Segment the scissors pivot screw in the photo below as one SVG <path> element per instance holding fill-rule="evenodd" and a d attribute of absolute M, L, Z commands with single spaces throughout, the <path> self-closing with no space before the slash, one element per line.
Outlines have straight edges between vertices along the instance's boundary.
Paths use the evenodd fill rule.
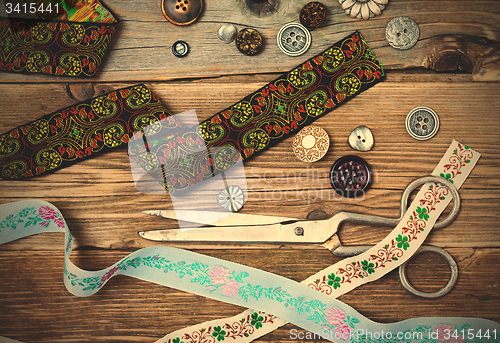
<path fill-rule="evenodd" d="M 301 227 L 296 227 L 294 231 L 297 236 L 303 236 L 304 234 L 304 229 Z"/>

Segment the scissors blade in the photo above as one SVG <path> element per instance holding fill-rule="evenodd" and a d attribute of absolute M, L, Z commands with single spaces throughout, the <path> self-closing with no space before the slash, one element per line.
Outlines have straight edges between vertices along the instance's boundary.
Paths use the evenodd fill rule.
<path fill-rule="evenodd" d="M 156 241 L 187 242 L 229 242 L 262 243 L 323 243 L 335 233 L 330 224 L 330 220 L 313 221 L 303 220 L 288 222 L 275 224 L 263 225 L 218 226 L 187 229 L 169 229 L 137 232 L 140 236 L 146 239 Z"/>
<path fill-rule="evenodd" d="M 173 219 L 208 225 L 221 226 L 235 226 L 243 224 L 254 225 L 276 224 L 288 221 L 295 221 L 300 220 L 295 218 L 271 216 L 250 214 L 246 214 L 216 211 L 181 210 L 146 210 L 141 213 Z"/>

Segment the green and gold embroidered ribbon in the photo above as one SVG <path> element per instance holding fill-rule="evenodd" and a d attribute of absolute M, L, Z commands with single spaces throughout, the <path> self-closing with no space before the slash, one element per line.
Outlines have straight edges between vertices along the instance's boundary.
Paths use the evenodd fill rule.
<path fill-rule="evenodd" d="M 166 128 L 178 128 L 182 126 L 165 109 L 156 96 L 144 85 L 138 85 L 109 93 L 88 101 L 60 110 L 0 135 L 0 176 L 5 179 L 15 179 L 36 176 L 68 166 L 129 142 L 131 135 L 140 130 L 147 133 Z"/>
<path fill-rule="evenodd" d="M 359 32 L 355 32 L 338 42 L 322 53 L 312 58 L 226 109 L 203 121 L 198 127 L 180 132 L 173 137 L 148 141 L 148 154 L 134 154 L 133 150 L 144 152 L 144 136 L 132 141 L 129 156 L 142 166 L 171 193 L 185 189 L 225 171 L 238 161 L 245 160 L 278 143 L 283 139 L 292 135 L 341 104 L 379 82 L 383 76 L 383 70 L 366 42 Z"/>
<path fill-rule="evenodd" d="M 7 4 L 7 13 L 37 13 L 44 20 L 21 19 L 0 17 L 0 71 L 22 73 L 38 73 L 52 75 L 83 77 L 90 77 L 95 75 L 102 61 L 118 22 L 110 11 L 103 6 L 98 0 L 77 1 L 73 0 L 29 0 L 26 5 L 14 7 L 12 3 Z"/>

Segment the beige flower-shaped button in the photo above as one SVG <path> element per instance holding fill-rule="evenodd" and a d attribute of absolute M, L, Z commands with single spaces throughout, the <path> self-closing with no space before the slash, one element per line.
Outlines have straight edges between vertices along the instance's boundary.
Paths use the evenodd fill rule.
<path fill-rule="evenodd" d="M 381 14 L 382 10 L 384 10 L 388 0 L 338 0 L 347 15 L 349 15 L 354 18 L 366 20 Z"/>
<path fill-rule="evenodd" d="M 308 126 L 304 128 L 295 136 L 292 147 L 295 155 L 298 159 L 304 162 L 315 162 L 321 159 L 327 152 L 329 148 L 329 137 L 325 130 L 317 126 Z"/>

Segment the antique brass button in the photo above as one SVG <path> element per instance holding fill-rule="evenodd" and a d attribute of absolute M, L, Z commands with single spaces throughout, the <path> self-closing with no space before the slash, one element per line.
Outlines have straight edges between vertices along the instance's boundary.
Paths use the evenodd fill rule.
<path fill-rule="evenodd" d="M 163 14 L 167 20 L 176 25 L 187 25 L 193 23 L 197 19 L 201 12 L 203 7 L 203 0 L 162 0 L 162 10 Z"/>
<path fill-rule="evenodd" d="M 304 6 L 301 11 L 299 17 L 301 24 L 310 30 L 317 28 L 322 25 L 326 17 L 326 7 L 322 3 L 318 2 L 310 2 Z"/>
<path fill-rule="evenodd" d="M 348 141 L 350 147 L 356 150 L 361 151 L 369 151 L 373 147 L 374 141 L 373 135 L 370 129 L 365 126 L 360 126 L 355 129 L 352 132 L 349 136 Z"/>
<path fill-rule="evenodd" d="M 371 184 L 372 179 L 371 176 L 371 171 L 369 166 L 365 160 L 359 157 L 350 155 L 342 157 L 335 162 L 330 171 L 330 181 L 333 188 L 338 194 L 349 198 L 358 197 L 362 197 Z"/>
<path fill-rule="evenodd" d="M 257 30 L 246 28 L 239 31 L 236 38 L 236 45 L 239 51 L 248 56 L 257 54 L 262 48 L 263 44 L 263 40 L 261 36 Z"/>
<path fill-rule="evenodd" d="M 439 118 L 435 112 L 431 109 L 427 107 L 416 107 L 409 112 L 406 119 L 405 124 L 408 133 L 414 138 L 418 140 L 427 140 L 435 136 L 439 128 Z"/>
<path fill-rule="evenodd" d="M 172 46 L 172 53 L 177 57 L 183 57 L 189 52 L 189 48 L 186 42 L 182 41 L 176 41 Z"/>
<path fill-rule="evenodd" d="M 283 26 L 278 33 L 277 39 L 277 43 L 282 52 L 290 56 L 298 56 L 302 54 L 307 51 L 311 43 L 311 36 L 309 31 L 302 25 L 298 23 L 290 23 Z"/>
<path fill-rule="evenodd" d="M 306 126 L 295 136 L 292 146 L 295 156 L 300 160 L 304 162 L 315 162 L 324 157 L 329 148 L 329 137 L 325 130 L 317 126 Z"/>
<path fill-rule="evenodd" d="M 403 16 L 392 18 L 386 27 L 385 35 L 387 41 L 393 48 L 401 50 L 406 50 L 412 48 L 417 42 L 419 38 L 419 28 L 416 22 L 410 18 Z"/>

